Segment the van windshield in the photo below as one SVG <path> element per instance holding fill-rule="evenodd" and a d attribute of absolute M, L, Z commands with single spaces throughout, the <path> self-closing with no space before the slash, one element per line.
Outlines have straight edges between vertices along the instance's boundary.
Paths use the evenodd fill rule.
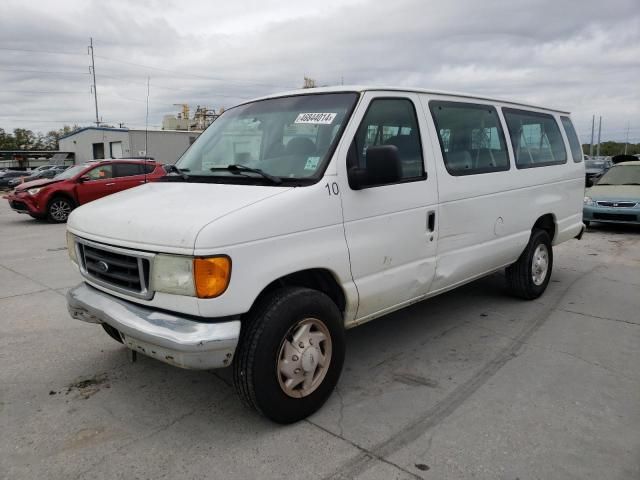
<path fill-rule="evenodd" d="M 185 174 L 184 179 L 191 178 L 195 181 L 205 180 L 209 177 L 224 178 L 225 182 L 252 182 L 275 184 L 288 181 L 313 180 L 322 174 L 358 98 L 357 93 L 337 93 L 333 94 L 312 94 L 268 99 L 241 105 L 227 111 L 220 117 L 198 138 L 177 163 L 176 167 Z"/>

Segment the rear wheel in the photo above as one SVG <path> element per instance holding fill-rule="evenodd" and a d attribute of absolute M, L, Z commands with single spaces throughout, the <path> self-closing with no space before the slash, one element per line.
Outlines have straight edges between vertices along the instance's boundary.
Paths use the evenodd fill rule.
<path fill-rule="evenodd" d="M 339 378 L 344 360 L 345 346 L 342 316 L 334 302 L 324 293 L 306 288 L 288 287 L 266 294 L 243 322 L 241 336 L 233 366 L 235 389 L 245 403 L 277 423 L 288 424 L 304 419 L 319 409 L 331 394 Z"/>
<path fill-rule="evenodd" d="M 552 270 L 553 262 L 553 255 L 551 241 L 547 231 L 537 229 L 532 232 L 529 242 L 527 246 L 517 261 L 506 269 L 506 277 L 508 286 L 512 294 L 521 298 L 528 299 L 534 299 L 539 297 L 545 290 L 549 282 Z"/>
<path fill-rule="evenodd" d="M 69 199 L 65 197 L 54 197 L 49 204 L 47 211 L 47 217 L 51 222 L 56 223 L 62 223 L 67 221 L 68 217 L 71 212 L 75 207 L 74 203 Z"/>
<path fill-rule="evenodd" d="M 585 226 L 585 227 L 589 227 L 590 225 L 590 221 L 587 221 L 583 220 L 583 222 Z"/>

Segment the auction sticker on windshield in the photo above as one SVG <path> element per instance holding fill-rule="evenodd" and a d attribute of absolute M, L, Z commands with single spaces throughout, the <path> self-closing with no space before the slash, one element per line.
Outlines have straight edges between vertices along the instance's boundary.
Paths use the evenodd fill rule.
<path fill-rule="evenodd" d="M 297 117 L 294 123 L 299 124 L 331 124 L 335 118 L 337 114 L 335 113 L 300 113 Z"/>

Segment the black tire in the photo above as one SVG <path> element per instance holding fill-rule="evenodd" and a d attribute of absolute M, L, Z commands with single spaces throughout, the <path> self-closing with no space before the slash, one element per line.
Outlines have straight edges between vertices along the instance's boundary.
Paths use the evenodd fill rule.
<path fill-rule="evenodd" d="M 296 287 L 286 287 L 267 294 L 260 300 L 243 320 L 240 339 L 233 365 L 233 378 L 236 391 L 245 404 L 277 423 L 288 424 L 304 419 L 319 409 L 331 394 L 337 383 L 343 366 L 345 350 L 345 341 L 342 315 L 333 301 L 323 293 L 312 289 Z M 313 391 L 302 397 L 294 398 L 286 393 L 281 385 L 278 361 L 280 352 L 286 337 L 304 320 L 309 318 L 319 320 L 327 329 L 331 343 L 331 353 L 325 375 Z"/>
<path fill-rule="evenodd" d="M 585 226 L 586 227 L 588 228 L 589 227 L 591 222 L 589 221 L 583 220 L 583 222 Z"/>
<path fill-rule="evenodd" d="M 47 219 L 53 223 L 62 223 L 67 222 L 68 216 L 75 207 L 74 202 L 69 198 L 62 196 L 57 196 L 50 201 L 47 207 Z"/>
<path fill-rule="evenodd" d="M 538 298 L 545 290 L 549 282 L 551 276 L 553 264 L 553 254 L 551 240 L 548 233 L 543 230 L 536 229 L 533 230 L 527 246 L 517 261 L 506 269 L 506 278 L 508 287 L 511 293 L 516 296 L 521 298 L 530 300 Z M 540 245 L 546 247 L 548 257 L 546 275 L 541 283 L 535 284 L 533 277 L 533 270 L 534 254 Z"/>
<path fill-rule="evenodd" d="M 101 325 L 104 330 L 109 336 L 115 340 L 120 343 L 124 343 L 122 339 L 118 330 L 108 324 L 102 323 Z"/>

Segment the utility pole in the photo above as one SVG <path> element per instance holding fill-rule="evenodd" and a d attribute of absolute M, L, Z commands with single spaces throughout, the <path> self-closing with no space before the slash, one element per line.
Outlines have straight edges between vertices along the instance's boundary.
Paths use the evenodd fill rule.
<path fill-rule="evenodd" d="M 602 118 L 603 117 L 599 116 L 599 123 L 598 134 L 597 145 L 596 156 L 598 157 L 600 156 L 600 152 L 601 132 Z"/>
<path fill-rule="evenodd" d="M 592 123 L 591 138 L 589 152 L 589 156 L 592 157 L 593 157 L 593 149 L 594 137 L 595 119 L 595 115 L 592 115 Z"/>
<path fill-rule="evenodd" d="M 95 68 L 94 57 L 94 52 L 92 38 L 91 36 L 90 40 L 90 44 L 88 48 L 88 52 L 91 56 L 91 70 L 93 78 L 93 86 L 94 100 L 95 104 L 96 126 L 99 126 L 100 122 L 99 118 L 98 109 L 97 93 L 96 84 Z"/>
<path fill-rule="evenodd" d="M 624 151 L 624 155 L 627 155 L 627 149 L 629 141 L 629 135 L 630 123 L 628 120 L 627 125 L 626 138 Z"/>

